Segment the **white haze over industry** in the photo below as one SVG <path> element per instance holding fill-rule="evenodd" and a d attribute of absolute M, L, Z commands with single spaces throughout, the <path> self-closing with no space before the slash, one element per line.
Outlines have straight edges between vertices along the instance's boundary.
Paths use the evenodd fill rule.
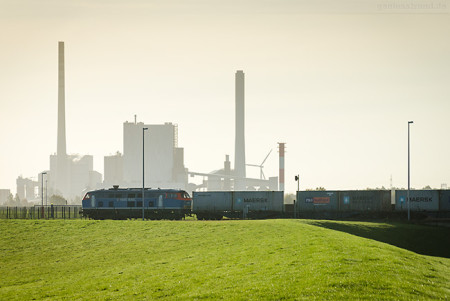
<path fill-rule="evenodd" d="M 103 157 L 123 150 L 123 122 L 136 120 L 149 124 L 178 123 L 178 145 L 184 148 L 184 164 L 191 171 L 207 173 L 222 168 L 226 154 L 234 163 L 234 77 L 237 69 L 245 72 L 245 110 L 246 162 L 259 165 L 269 151 L 274 149 L 264 165 L 265 176 L 278 176 L 277 142 L 286 142 L 285 170 L 286 192 L 293 192 L 298 188 L 293 176 L 300 174 L 300 189 L 323 187 L 327 189 L 361 189 L 390 186 L 391 175 L 395 187 L 407 187 L 407 120 L 413 120 L 411 127 L 411 186 L 440 188 L 443 183 L 450 184 L 450 5 L 448 1 L 429 1 L 433 6 L 420 6 L 420 1 L 409 1 L 410 6 L 404 6 L 405 1 L 322 1 L 315 5 L 307 5 L 305 1 L 205 1 L 101 1 L 32 1 L 0 0 L 0 35 L 2 39 L 0 51 L 0 188 L 16 192 L 15 181 L 18 176 L 37 178 L 38 173 L 49 169 L 49 156 L 57 151 L 57 41 L 65 41 L 66 124 L 67 152 L 94 155 L 94 169 L 103 174 Z M 259 168 L 247 167 L 247 176 L 259 178 Z"/>

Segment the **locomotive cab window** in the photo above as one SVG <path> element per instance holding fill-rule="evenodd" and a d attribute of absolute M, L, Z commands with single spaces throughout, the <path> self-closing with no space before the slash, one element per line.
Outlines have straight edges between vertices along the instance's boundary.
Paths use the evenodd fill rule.
<path fill-rule="evenodd" d="M 98 203 L 98 207 L 103 207 L 103 201 L 99 201 Z"/>
<path fill-rule="evenodd" d="M 109 207 L 114 207 L 114 202 L 113 201 L 109 201 Z"/>

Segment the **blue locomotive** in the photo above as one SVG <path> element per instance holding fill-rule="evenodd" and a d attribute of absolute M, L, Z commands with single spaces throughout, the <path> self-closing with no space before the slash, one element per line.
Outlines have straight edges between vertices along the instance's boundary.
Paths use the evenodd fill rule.
<path fill-rule="evenodd" d="M 158 220 L 162 219 L 179 220 L 190 214 L 192 200 L 189 194 L 184 190 L 168 189 L 158 189 L 144 188 L 144 205 L 142 202 L 142 188 L 121 188 L 114 186 L 113 188 L 90 191 L 86 193 L 82 201 L 82 214 L 86 217 L 96 219 L 121 219 L 142 218 L 143 210 L 145 219 L 151 219 Z"/>

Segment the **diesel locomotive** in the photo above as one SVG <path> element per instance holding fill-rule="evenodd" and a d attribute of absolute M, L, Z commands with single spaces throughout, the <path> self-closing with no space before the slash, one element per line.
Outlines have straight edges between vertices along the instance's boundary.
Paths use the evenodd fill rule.
<path fill-rule="evenodd" d="M 86 193 L 82 201 L 82 214 L 86 217 L 94 219 L 122 219 L 141 218 L 144 214 L 144 218 L 158 220 L 162 219 L 179 220 L 190 214 L 192 200 L 189 194 L 184 190 L 168 189 L 158 189 L 144 188 L 144 198 L 142 198 L 142 188 L 119 188 L 115 185 L 113 188 L 90 191 Z"/>

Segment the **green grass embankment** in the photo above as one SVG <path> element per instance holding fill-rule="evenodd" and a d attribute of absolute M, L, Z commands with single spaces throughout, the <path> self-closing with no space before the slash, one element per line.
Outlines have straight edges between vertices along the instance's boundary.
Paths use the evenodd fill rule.
<path fill-rule="evenodd" d="M 161 221 L 92 221 L 76 220 L 72 221 L 0 220 L 0 300 L 61 299 L 152 299 L 156 298 L 175 299 L 306 299 L 397 299 L 401 300 L 450 298 L 450 259 L 420 255 L 388 244 L 311 224 L 307 221 L 289 220 L 181 222 Z M 448 229 L 435 228 L 440 232 Z M 404 228 L 405 233 L 411 230 Z"/>
<path fill-rule="evenodd" d="M 450 229 L 441 227 L 402 223 L 353 222 L 341 221 L 332 221 L 318 220 L 320 221 L 309 220 L 307 223 L 334 230 L 345 232 L 350 234 L 375 240 L 393 245 L 405 249 L 424 255 L 443 257 L 450 258 Z"/>

